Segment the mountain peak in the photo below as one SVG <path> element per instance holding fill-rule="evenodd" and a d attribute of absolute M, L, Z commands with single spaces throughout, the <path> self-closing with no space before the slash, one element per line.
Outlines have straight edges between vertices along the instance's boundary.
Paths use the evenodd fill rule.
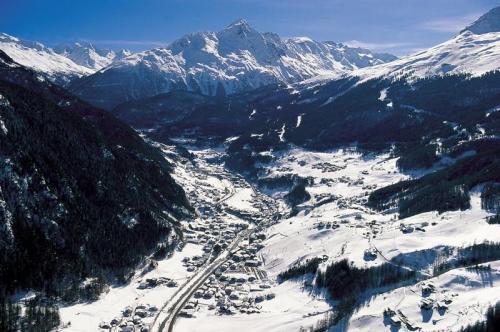
<path fill-rule="evenodd" d="M 460 32 L 462 33 L 468 31 L 469 31 L 475 34 L 481 34 L 493 32 L 500 32 L 500 6 L 499 6 L 492 9 L 475 21 L 470 25 Z"/>
<path fill-rule="evenodd" d="M 244 19 L 241 18 L 236 20 L 229 25 L 227 26 L 225 30 L 233 30 L 238 32 L 239 33 L 243 32 L 246 33 L 247 33 L 253 30 L 253 29 L 245 19 Z"/>

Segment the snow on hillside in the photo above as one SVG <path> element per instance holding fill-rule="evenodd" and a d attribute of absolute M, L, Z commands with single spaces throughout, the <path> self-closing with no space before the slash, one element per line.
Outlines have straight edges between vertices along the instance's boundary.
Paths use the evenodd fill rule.
<path fill-rule="evenodd" d="M 475 34 L 480 34 L 494 32 L 500 32 L 500 6 L 492 9 L 483 15 L 478 19 L 470 25 L 465 28 L 462 32 L 469 31 Z"/>
<path fill-rule="evenodd" d="M 401 78 L 411 80 L 427 77 L 454 74 L 469 74 L 473 76 L 480 76 L 491 71 L 500 70 L 500 7 L 496 7 L 471 24 L 454 37 L 438 45 L 392 61 L 372 66 L 356 69 L 348 75 L 361 78 L 361 82 L 373 79 L 386 79 L 395 80 Z M 311 88 L 318 84 L 323 84 L 338 79 L 338 75 L 327 73 L 299 82 L 302 86 Z"/>
<path fill-rule="evenodd" d="M 475 76 L 479 76 L 487 72 L 500 69 L 500 7 L 496 7 L 483 15 L 453 38 L 436 46 L 399 59 L 389 64 L 385 64 L 364 70 L 360 70 L 354 74 L 366 80 L 379 77 L 394 79 L 405 76 L 412 78 L 418 78 L 439 75 L 467 73 Z"/>
<path fill-rule="evenodd" d="M 435 212 L 428 212 L 404 219 L 397 219 L 395 214 L 382 214 L 368 209 L 362 204 L 367 193 L 377 188 L 389 185 L 408 177 L 396 171 L 395 165 L 396 159 L 390 159 L 385 155 L 369 158 L 364 158 L 358 154 L 339 151 L 332 153 L 321 153 L 296 150 L 280 160 L 272 169 L 271 176 L 282 174 L 296 174 L 301 176 L 314 178 L 314 184 L 306 189 L 314 196 L 311 201 L 304 204 L 304 211 L 284 222 L 274 225 L 268 230 L 269 238 L 262 253 L 266 260 L 269 273 L 276 275 L 298 260 L 327 255 L 335 260 L 347 258 L 360 266 L 377 265 L 396 256 L 440 246 L 458 247 L 486 241 L 500 241 L 499 235 L 492 232 L 496 226 L 487 224 L 484 220 L 490 214 L 481 209 L 479 193 L 474 193 L 471 199 L 472 210 L 447 212 L 440 215 Z M 376 247 L 383 256 L 378 259 L 366 261 L 363 251 Z M 423 226 L 424 231 L 418 231 L 402 235 L 401 224 L 415 228 Z M 321 224 L 335 223 L 334 228 L 320 227 Z M 331 197 L 335 197 L 335 201 L 325 204 L 320 203 Z M 295 162 L 289 163 L 290 158 Z"/>
<path fill-rule="evenodd" d="M 53 49 L 55 52 L 71 60 L 77 64 L 96 71 L 104 67 L 109 65 L 113 62 L 124 58 L 132 53 L 127 50 L 121 50 L 117 52 L 111 50 L 95 48 L 91 43 L 85 43 L 75 42 L 77 43 L 59 45 Z"/>
<path fill-rule="evenodd" d="M 436 46 L 409 56 L 403 57 L 393 62 L 377 66 L 356 71 L 353 75 L 361 77 L 364 80 L 379 78 L 384 78 L 395 79 L 407 76 L 410 78 L 420 78 L 439 75 L 467 73 L 475 76 L 479 76 L 487 72 L 500 69 L 500 32 L 493 32 L 481 34 L 475 34 L 469 31 L 465 31 L 452 39 Z"/>
<path fill-rule="evenodd" d="M 109 90 L 109 94 L 119 94 L 122 100 L 142 98 L 166 92 L 176 88 L 200 92 L 207 95 L 228 94 L 250 90 L 274 83 L 290 83 L 320 75 L 328 74 L 338 76 L 348 73 L 355 69 L 383 63 L 396 59 L 393 55 L 373 53 L 366 49 L 352 48 L 345 45 L 331 42 L 318 42 L 305 37 L 284 39 L 273 33 L 260 33 L 243 20 L 238 20 L 219 32 L 201 32 L 189 34 L 173 42 L 166 47 L 141 52 L 114 63 L 100 72 L 77 84 L 75 92 L 92 101 L 99 92 L 93 86 L 98 86 L 100 92 Z M 125 82 L 126 90 L 116 90 L 115 85 Z"/>
<path fill-rule="evenodd" d="M 500 261 L 496 261 L 483 266 L 489 265 L 491 270 L 483 272 L 462 268 L 456 269 L 439 276 L 408 287 L 402 287 L 388 293 L 375 297 L 372 301 L 355 313 L 351 319 L 349 328 L 354 331 L 381 331 L 390 330 L 391 326 L 388 318 L 383 316 L 383 309 L 388 308 L 396 312 L 399 319 L 406 319 L 414 328 L 419 327 L 424 331 L 457 331 L 461 328 L 477 321 L 483 321 L 487 309 L 498 301 L 498 295 L 500 291 Z M 423 293 L 422 288 L 430 284 L 435 287 L 437 291 L 427 296 Z M 434 305 L 429 309 L 422 309 L 421 304 L 424 298 Z"/>
<path fill-rule="evenodd" d="M 22 65 L 43 73 L 51 80 L 60 83 L 66 83 L 73 78 L 91 74 L 94 70 L 78 64 L 67 58 L 57 53 L 53 50 L 39 43 L 35 42 L 24 41 L 1 32 L 0 35 L 0 48 L 15 61 Z"/>
<path fill-rule="evenodd" d="M 331 310 L 334 303 L 323 291 L 310 287 L 311 278 L 300 278 L 280 284 L 276 282 L 277 275 L 297 263 L 316 257 L 326 257 L 320 268 L 345 258 L 359 267 L 376 266 L 396 258 L 401 266 L 419 271 L 424 276 L 431 276 L 432 265 L 443 250 L 490 241 L 500 241 L 497 225 L 490 225 L 484 219 L 491 214 L 481 209 L 479 188 L 473 192 L 471 199 L 471 209 L 464 211 L 453 211 L 440 214 L 430 212 L 399 220 L 396 213 L 380 213 L 366 208 L 364 203 L 370 191 L 410 177 L 397 171 L 396 160 L 388 155 L 363 155 L 348 149 L 325 152 L 312 152 L 301 149 L 293 149 L 284 153 L 274 154 L 278 159 L 267 167 L 266 176 L 275 177 L 292 174 L 311 179 L 313 183 L 305 188 L 311 195 L 311 199 L 299 206 L 301 210 L 297 215 L 283 220 L 267 228 L 263 247 L 259 252 L 265 272 L 271 283 L 270 291 L 276 296 L 271 300 L 263 301 L 259 314 L 245 314 L 217 315 L 202 304 L 196 311 L 193 318 L 181 318 L 176 325 L 178 331 L 195 331 L 200 326 L 207 326 L 207 331 L 232 331 L 237 324 L 239 331 L 297 331 L 302 327 L 312 327 Z M 384 331 L 392 329 L 384 315 L 384 308 L 388 307 L 405 315 L 409 322 L 426 330 L 441 329 L 456 329 L 480 318 L 487 306 L 495 301 L 495 295 L 500 286 L 500 263 L 492 263 L 491 277 L 486 280 L 476 273 L 463 269 L 456 269 L 429 280 L 437 287 L 437 292 L 431 296 L 436 308 L 427 313 L 420 310 L 422 283 L 390 291 L 375 297 L 351 317 L 348 330 Z M 284 193 L 274 190 L 272 194 L 276 197 L 282 197 Z M 447 309 L 437 309 L 445 300 Z M 470 316 L 459 318 L 463 312 L 469 312 Z"/>

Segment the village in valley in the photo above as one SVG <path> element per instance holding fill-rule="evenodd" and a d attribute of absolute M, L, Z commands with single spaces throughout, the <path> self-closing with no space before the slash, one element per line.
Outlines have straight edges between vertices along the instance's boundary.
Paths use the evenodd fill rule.
<path fill-rule="evenodd" d="M 324 271 L 332 263 L 347 259 L 360 268 L 378 267 L 388 262 L 421 276 L 420 283 L 399 288 L 374 299 L 374 303 L 364 307 L 351 318 L 351 324 L 356 327 L 370 317 L 366 328 L 385 326 L 418 330 L 429 324 L 433 326 L 448 326 L 474 289 L 454 284 L 453 278 L 457 274 L 471 281 L 475 278 L 470 270 L 452 270 L 438 279 L 432 278 L 432 269 L 438 260 L 446 261 L 454 258 L 453 249 L 468 243 L 468 238 L 454 236 L 453 219 L 461 218 L 463 226 L 471 230 L 467 236 L 481 242 L 496 239 L 490 225 L 481 221 L 489 215 L 480 208 L 479 197 L 473 195 L 471 210 L 438 214 L 433 212 L 402 219 L 395 213 L 380 213 L 366 207 L 368 194 L 379 186 L 384 186 L 408 177 L 396 170 L 395 161 L 389 155 L 365 156 L 350 150 L 319 153 L 294 150 L 275 156 L 275 161 L 262 170 L 259 187 L 230 172 L 219 162 L 222 151 L 210 148 L 192 148 L 193 161 L 172 157 L 174 146 L 160 145 L 167 160 L 176 165 L 174 176 L 184 187 L 196 210 L 196 219 L 181 221 L 182 233 L 179 247 L 165 259 L 151 259 L 142 271 L 138 271 L 126 287 L 113 289 L 95 304 L 88 306 L 62 308 L 63 317 L 72 321 L 77 332 L 78 317 L 86 310 L 101 313 L 95 324 L 103 331 L 155 331 L 159 328 L 167 329 L 175 325 L 176 330 L 191 331 L 202 324 L 210 331 L 228 330 L 234 324 L 243 324 L 246 329 L 280 328 L 296 330 L 316 324 L 330 315 L 333 301 L 324 289 L 318 288 L 314 275 L 308 274 L 289 280 L 283 277 L 285 271 L 293 271 L 311 261 L 318 261 L 318 271 Z M 290 209 L 285 203 L 289 188 L 269 184 L 282 183 L 283 178 L 305 183 L 309 198 Z M 123 303 L 121 311 L 101 310 L 107 303 Z M 427 318 L 435 310 L 441 318 Z M 419 252 L 428 252 L 418 260 L 415 255 Z M 496 271 L 496 264 L 488 272 Z"/>

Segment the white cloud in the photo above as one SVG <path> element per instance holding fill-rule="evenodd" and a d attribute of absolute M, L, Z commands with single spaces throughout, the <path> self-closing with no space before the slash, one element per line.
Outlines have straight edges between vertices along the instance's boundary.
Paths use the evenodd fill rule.
<path fill-rule="evenodd" d="M 474 13 L 459 17 L 446 18 L 434 20 L 423 22 L 417 25 L 418 28 L 431 31 L 444 32 L 458 32 L 477 19 L 481 14 Z"/>

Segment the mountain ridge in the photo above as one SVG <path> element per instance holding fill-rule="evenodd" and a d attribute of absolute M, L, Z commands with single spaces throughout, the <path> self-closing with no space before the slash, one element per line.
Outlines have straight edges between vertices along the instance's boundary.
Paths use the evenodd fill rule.
<path fill-rule="evenodd" d="M 469 31 L 475 34 L 481 34 L 493 32 L 500 32 L 500 6 L 499 6 L 492 9 L 480 17 L 475 21 L 460 32 L 461 33 L 466 32 L 464 31 Z"/>
<path fill-rule="evenodd" d="M 132 54 L 131 51 L 123 49 L 116 51 L 106 49 L 96 48 L 91 42 L 76 42 L 72 43 L 59 44 L 53 48 L 55 52 L 68 58 L 77 64 L 97 71 L 109 65 L 114 61 L 122 59 Z"/>
<path fill-rule="evenodd" d="M 184 89 L 208 95 L 231 94 L 252 90 L 267 85 L 278 83 L 288 84 L 323 74 L 342 76 L 357 68 L 383 63 L 394 60 L 394 55 L 372 53 L 364 49 L 351 48 L 343 44 L 330 42 L 320 42 L 307 38 L 282 38 L 274 33 L 260 33 L 243 20 L 238 20 L 217 32 L 198 32 L 185 35 L 167 46 L 137 53 L 116 62 L 96 73 L 73 82 L 70 87 L 71 91 L 86 100 L 104 108 L 111 108 L 122 102 L 147 97 L 177 89 Z"/>
<path fill-rule="evenodd" d="M 96 48 L 91 43 L 85 42 L 78 42 L 62 44 L 58 45 L 54 48 L 48 47 L 41 43 L 32 41 L 25 40 L 0 32 L 0 49 L 9 55 L 15 61 L 20 64 L 36 71 L 52 82 L 62 86 L 66 85 L 72 80 L 80 77 L 89 75 L 102 68 L 109 65 L 114 61 L 128 56 L 132 53 L 127 50 L 114 51 L 110 50 Z"/>

